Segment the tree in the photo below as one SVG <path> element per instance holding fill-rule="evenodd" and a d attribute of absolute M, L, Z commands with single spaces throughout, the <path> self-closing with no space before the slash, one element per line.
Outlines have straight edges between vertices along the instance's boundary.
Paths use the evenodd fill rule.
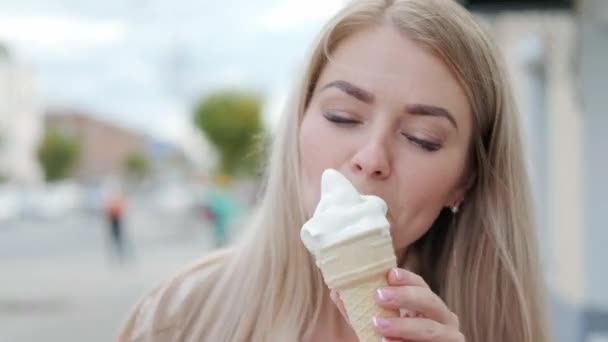
<path fill-rule="evenodd" d="M 219 173 L 229 176 L 253 175 L 256 171 L 262 154 L 259 142 L 263 140 L 264 133 L 260 115 L 260 99 L 256 96 L 248 93 L 228 90 L 215 93 L 205 98 L 196 106 L 194 114 L 194 123 L 205 135 L 218 151 L 220 159 Z"/>
<path fill-rule="evenodd" d="M 132 152 L 128 154 L 125 160 L 125 168 L 127 175 L 135 179 L 140 180 L 146 176 L 149 170 L 149 162 L 147 158 L 143 154 L 139 152 Z"/>
<path fill-rule="evenodd" d="M 1 42 L 0 43 L 0 60 L 4 59 L 5 60 L 10 60 L 11 58 L 11 54 L 9 49 Z"/>
<path fill-rule="evenodd" d="M 49 129 L 45 134 L 38 148 L 37 155 L 44 172 L 46 181 L 54 181 L 63 179 L 68 177 L 73 168 L 76 164 L 80 155 L 80 145 L 77 139 L 53 129 Z"/>

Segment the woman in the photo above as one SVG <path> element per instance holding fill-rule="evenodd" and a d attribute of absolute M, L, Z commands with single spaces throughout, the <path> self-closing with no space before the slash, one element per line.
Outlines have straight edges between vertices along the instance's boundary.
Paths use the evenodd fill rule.
<path fill-rule="evenodd" d="M 142 300 L 126 324 L 119 341 L 357 341 L 347 321 L 340 312 L 339 294 L 329 294 L 318 269 L 299 238 L 300 229 L 318 203 L 321 171 L 330 167 L 339 170 L 363 193 L 381 196 L 388 203 L 388 216 L 399 266 L 387 274 L 389 286 L 371 294 L 382 307 L 412 310 L 418 314 L 387 320 L 374 320 L 378 334 L 388 341 L 548 342 L 544 321 L 543 293 L 537 259 L 530 200 L 517 119 L 509 86 L 495 49 L 469 14 L 452 0 L 363 0 L 352 2 L 332 19 L 320 34 L 291 105 L 287 109 L 272 152 L 264 197 L 241 241 L 231 249 L 215 253 L 157 289 Z"/>

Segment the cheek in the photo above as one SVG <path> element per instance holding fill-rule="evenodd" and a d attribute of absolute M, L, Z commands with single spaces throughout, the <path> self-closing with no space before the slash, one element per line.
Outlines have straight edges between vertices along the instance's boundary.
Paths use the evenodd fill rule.
<path fill-rule="evenodd" d="M 299 135 L 300 161 L 302 177 L 302 187 L 305 209 L 310 217 L 319 200 L 320 194 L 320 180 L 323 170 L 330 168 L 337 168 L 339 164 L 338 148 L 336 147 L 335 140 L 332 135 L 326 124 L 325 124 L 313 114 L 306 113 L 302 122 Z"/>
<path fill-rule="evenodd" d="M 400 182 L 397 187 L 400 191 L 394 203 L 400 203 L 395 216 L 392 229 L 395 247 L 400 248 L 408 246 L 426 233 L 443 208 L 449 200 L 450 196 L 459 183 L 460 174 L 459 169 L 449 165 L 459 165 L 457 161 L 453 160 L 437 163 L 438 162 L 428 163 L 418 160 L 415 164 L 409 163 L 417 167 L 400 170 Z"/>

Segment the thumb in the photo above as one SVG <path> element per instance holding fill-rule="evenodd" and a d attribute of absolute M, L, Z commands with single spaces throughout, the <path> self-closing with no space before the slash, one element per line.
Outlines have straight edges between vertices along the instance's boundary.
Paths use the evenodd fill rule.
<path fill-rule="evenodd" d="M 339 293 L 335 290 L 331 290 L 330 293 L 330 297 L 342 315 L 345 320 L 350 323 L 350 321 L 343 302 L 340 297 Z"/>

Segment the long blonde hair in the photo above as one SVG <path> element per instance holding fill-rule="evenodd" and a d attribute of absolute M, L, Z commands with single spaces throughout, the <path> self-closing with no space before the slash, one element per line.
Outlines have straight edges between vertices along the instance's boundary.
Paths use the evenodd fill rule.
<path fill-rule="evenodd" d="M 460 318 L 462 331 L 469 342 L 548 342 L 545 324 L 544 303 L 536 250 L 536 242 L 528 183 L 518 125 L 518 118 L 504 69 L 493 46 L 469 13 L 452 0 L 360 0 L 351 2 L 324 27 L 313 49 L 296 92 L 287 107 L 270 156 L 265 191 L 259 207 L 222 271 L 209 281 L 213 287 L 199 314 L 197 327 L 190 332 L 203 340 L 218 341 L 294 341 L 310 338 L 322 311 L 332 304 L 327 299 L 327 290 L 311 257 L 300 241 L 299 230 L 306 219 L 301 200 L 298 135 L 300 123 L 320 73 L 337 44 L 348 35 L 370 25 L 392 25 L 441 58 L 450 68 L 465 90 L 473 113 L 474 128 L 470 154 L 470 170 L 471 186 L 460 212 L 454 217 L 443 212 L 426 234 L 410 248 L 402 261 L 420 260 L 414 267 Z"/>

